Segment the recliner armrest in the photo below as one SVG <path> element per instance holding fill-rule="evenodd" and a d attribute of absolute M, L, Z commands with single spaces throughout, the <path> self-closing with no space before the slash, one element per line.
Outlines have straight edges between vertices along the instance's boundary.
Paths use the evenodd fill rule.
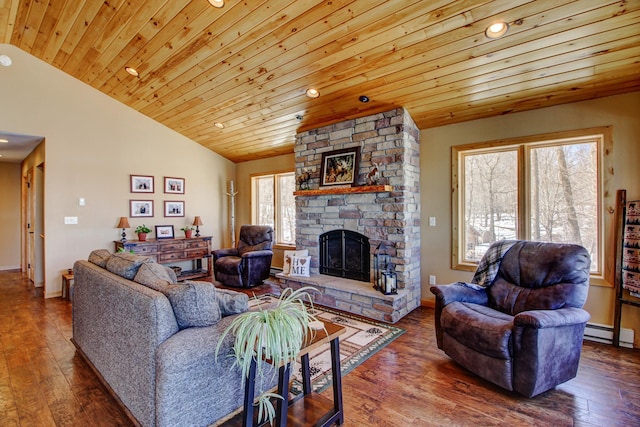
<path fill-rule="evenodd" d="M 454 282 L 453 284 L 432 286 L 430 289 L 431 291 L 441 303 L 443 307 L 453 302 L 466 302 L 484 305 L 488 305 L 488 295 L 486 290 L 476 290 Z"/>
<path fill-rule="evenodd" d="M 229 256 L 239 256 L 238 251 L 236 248 L 228 248 L 224 249 L 219 249 L 212 251 L 212 255 L 214 256 L 214 260 L 215 260 L 222 257 Z"/>
<path fill-rule="evenodd" d="M 273 252 L 270 250 L 257 250 L 259 251 L 254 251 L 246 252 L 242 254 L 242 258 L 255 258 L 259 257 L 272 256 Z"/>
<path fill-rule="evenodd" d="M 564 308 L 551 310 L 532 310 L 519 313 L 514 318 L 514 325 L 521 327 L 529 327 L 539 329 L 573 325 L 585 323 L 591 318 L 590 314 L 586 311 L 582 309 L 573 307 L 568 307 Z"/>

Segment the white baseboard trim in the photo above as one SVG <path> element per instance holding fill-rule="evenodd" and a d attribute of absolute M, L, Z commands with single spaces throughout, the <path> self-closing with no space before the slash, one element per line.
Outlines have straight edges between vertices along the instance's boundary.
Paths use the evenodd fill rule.
<path fill-rule="evenodd" d="M 14 270 L 22 268 L 19 266 L 21 265 L 9 265 L 5 266 L 0 266 L 0 271 L 10 270 Z"/>
<path fill-rule="evenodd" d="M 585 340 L 608 344 L 613 344 L 613 327 L 611 326 L 588 322 L 585 329 L 584 336 Z M 620 347 L 634 348 L 634 330 L 625 328 L 621 328 L 619 342 Z"/>

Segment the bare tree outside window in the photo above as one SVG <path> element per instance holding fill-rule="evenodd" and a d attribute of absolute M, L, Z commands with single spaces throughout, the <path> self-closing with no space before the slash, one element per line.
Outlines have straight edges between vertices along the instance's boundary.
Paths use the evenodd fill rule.
<path fill-rule="evenodd" d="M 252 177 L 253 221 L 254 224 L 263 225 L 269 225 L 273 227 L 275 231 L 275 237 L 276 243 L 283 244 L 291 244 L 295 242 L 295 199 L 293 193 L 295 190 L 295 176 L 293 172 L 290 173 L 270 174 Z"/>
<path fill-rule="evenodd" d="M 524 239 L 540 241 L 574 243 L 584 246 L 590 252 L 592 260 L 591 269 L 595 272 L 600 271 L 600 233 L 601 229 L 599 212 L 600 188 L 599 149 L 597 137 L 550 142 L 534 142 L 518 145 L 481 148 L 474 146 L 459 152 L 458 174 L 460 178 L 457 219 L 459 229 L 458 258 L 467 263 L 478 263 L 491 243 L 505 239 Z M 523 173 L 519 173 L 520 164 L 524 169 Z"/>

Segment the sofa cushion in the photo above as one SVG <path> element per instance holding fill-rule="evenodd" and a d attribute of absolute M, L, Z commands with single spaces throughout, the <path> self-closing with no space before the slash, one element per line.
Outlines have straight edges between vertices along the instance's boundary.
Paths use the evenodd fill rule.
<path fill-rule="evenodd" d="M 139 267 L 144 263 L 152 263 L 156 262 L 152 258 L 129 253 L 121 252 L 123 253 L 116 253 L 111 256 L 107 262 L 106 269 L 111 272 L 127 279 L 133 280 L 138 271 Z"/>
<path fill-rule="evenodd" d="M 136 282 L 155 290 L 164 293 L 167 287 L 175 283 L 172 278 L 170 272 L 173 273 L 172 269 L 156 263 L 143 263 L 139 268 L 133 280 Z"/>
<path fill-rule="evenodd" d="M 183 329 L 191 327 L 202 327 L 214 325 L 221 319 L 221 313 L 213 284 L 206 282 L 186 282 L 188 283 L 167 286 L 164 292 L 170 302 L 174 312 L 179 328 Z"/>
<path fill-rule="evenodd" d="M 483 305 L 459 302 L 453 302 L 444 307 L 441 314 L 441 324 L 444 332 L 461 344 L 476 351 L 494 358 L 507 359 L 512 359 L 512 341 L 513 317 L 495 310 Z"/>
<path fill-rule="evenodd" d="M 103 268 L 106 268 L 107 263 L 111 256 L 111 253 L 106 249 L 98 249 L 92 251 L 88 257 L 88 261 Z"/>

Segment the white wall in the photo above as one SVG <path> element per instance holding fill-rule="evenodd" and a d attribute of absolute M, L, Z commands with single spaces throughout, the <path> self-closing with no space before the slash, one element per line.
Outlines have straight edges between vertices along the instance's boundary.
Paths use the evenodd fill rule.
<path fill-rule="evenodd" d="M 613 129 L 613 155 L 614 177 L 611 188 L 614 193 L 611 199 L 615 201 L 615 190 L 626 189 L 628 200 L 640 199 L 640 91 L 627 94 L 574 103 L 428 129 L 421 131 L 421 170 L 422 208 L 421 212 L 422 252 L 422 299 L 434 299 L 429 290 L 428 275 L 435 275 L 439 284 L 471 279 L 473 273 L 451 270 L 451 146 L 500 139 L 611 125 Z M 613 324 L 614 291 L 611 287 L 592 285 L 585 308 L 591 313 L 593 322 L 608 325 Z M 636 330 L 636 346 L 640 341 L 640 310 L 626 305 L 623 309 L 623 326 Z M 431 215 L 437 218 L 437 227 L 428 227 L 428 219 Z M 613 216 L 606 205 L 604 213 L 610 223 Z M 613 230 L 609 226 L 605 231 L 608 237 Z M 610 252 L 607 257 L 614 257 Z"/>
<path fill-rule="evenodd" d="M 46 140 L 45 169 L 45 297 L 53 297 L 61 294 L 61 273 L 79 259 L 86 259 L 91 250 L 97 248 L 113 249 L 113 240 L 118 239 L 121 231 L 114 228 L 120 216 L 128 216 L 130 199 L 154 200 L 155 214 L 153 218 L 129 218 L 131 226 L 173 225 L 178 236 L 181 228 L 199 214 L 205 224 L 201 228 L 201 235 L 213 235 L 213 247 L 220 247 L 227 223 L 226 182 L 235 178 L 235 164 L 13 46 L 0 44 L 0 50 L 14 59 L 12 67 L 0 67 L 0 129 L 10 132 L 44 136 Z M 155 194 L 129 193 L 129 174 L 151 175 L 155 177 Z M 186 218 L 164 218 L 162 205 L 164 200 L 184 200 Z M 163 176 L 186 178 L 185 195 L 163 194 Z M 64 216 L 78 216 L 79 225 L 63 225 Z M 86 199 L 86 206 L 78 206 L 81 197 Z M 132 229 L 127 231 L 129 239 L 135 239 Z"/>

